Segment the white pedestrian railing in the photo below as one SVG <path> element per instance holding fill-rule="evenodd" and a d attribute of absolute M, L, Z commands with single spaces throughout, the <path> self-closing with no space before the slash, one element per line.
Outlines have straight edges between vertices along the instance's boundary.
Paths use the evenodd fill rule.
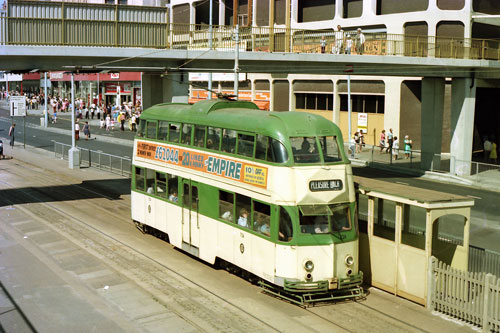
<path fill-rule="evenodd" d="M 500 279 L 492 274 L 476 272 L 467 272 L 454 269 L 442 262 L 439 262 L 435 257 L 431 257 L 429 263 L 428 297 L 427 302 L 428 309 L 442 313 L 482 328 L 483 332 L 500 332 Z"/>

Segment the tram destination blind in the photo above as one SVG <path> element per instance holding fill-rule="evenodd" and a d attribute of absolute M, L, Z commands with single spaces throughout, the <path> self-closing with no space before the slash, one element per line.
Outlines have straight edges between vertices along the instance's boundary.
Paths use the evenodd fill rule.
<path fill-rule="evenodd" d="M 309 183 L 309 187 L 310 191 L 314 192 L 323 191 L 339 191 L 343 189 L 343 184 L 342 180 L 338 179 L 333 179 L 335 180 L 318 180 L 310 181 Z"/>

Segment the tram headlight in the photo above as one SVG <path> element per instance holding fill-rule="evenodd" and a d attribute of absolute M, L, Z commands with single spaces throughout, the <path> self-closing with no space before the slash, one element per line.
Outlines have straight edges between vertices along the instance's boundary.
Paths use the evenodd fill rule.
<path fill-rule="evenodd" d="M 351 255 L 347 255 L 345 258 L 345 264 L 348 266 L 352 266 L 354 263 L 354 259 Z"/>
<path fill-rule="evenodd" d="M 310 260 L 308 260 L 304 262 L 304 269 L 309 272 L 313 271 L 314 267 L 314 263 Z"/>

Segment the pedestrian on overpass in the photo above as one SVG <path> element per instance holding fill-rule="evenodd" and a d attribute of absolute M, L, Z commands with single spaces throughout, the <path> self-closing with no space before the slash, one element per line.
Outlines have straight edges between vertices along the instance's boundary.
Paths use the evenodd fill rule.
<path fill-rule="evenodd" d="M 9 143 L 12 148 L 14 148 L 15 134 L 15 128 L 16 124 L 14 123 L 13 123 L 10 128 L 8 134 L 10 139 L 10 143 Z"/>

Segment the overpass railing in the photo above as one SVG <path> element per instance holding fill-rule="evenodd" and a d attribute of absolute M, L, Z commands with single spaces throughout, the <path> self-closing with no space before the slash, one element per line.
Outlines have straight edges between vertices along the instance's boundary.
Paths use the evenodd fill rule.
<path fill-rule="evenodd" d="M 170 49 L 208 49 L 210 36 L 212 36 L 213 50 L 234 50 L 235 44 L 233 38 L 234 30 L 232 26 L 213 26 L 211 34 L 208 25 L 171 23 L 169 9 L 164 7 L 155 7 L 67 2 L 10 0 L 7 9 L 0 17 L 0 45 L 43 45 L 66 46 L 127 47 Z M 489 39 L 471 39 L 444 37 L 401 35 L 382 33 L 365 33 L 366 40 L 363 55 L 387 55 L 421 57 L 434 57 L 468 59 L 483 59 L 500 60 L 500 41 Z M 321 38 L 325 36 L 327 53 L 335 51 L 338 45 L 333 30 L 303 30 L 267 27 L 240 27 L 240 51 L 270 52 L 319 53 Z M 339 53 L 346 53 L 346 39 L 343 39 Z M 347 30 L 345 35 L 352 35 L 355 44 L 356 32 Z M 357 50 L 353 47 L 350 54 L 356 54 Z"/>

